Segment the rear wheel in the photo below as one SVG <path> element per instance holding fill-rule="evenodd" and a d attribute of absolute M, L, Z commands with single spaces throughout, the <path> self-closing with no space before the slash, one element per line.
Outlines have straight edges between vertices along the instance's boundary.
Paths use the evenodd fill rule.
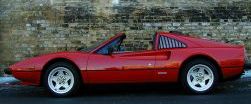
<path fill-rule="evenodd" d="M 49 66 L 44 75 L 44 82 L 43 82 L 49 92 L 53 95 L 57 97 L 63 97 L 75 94 L 79 90 L 81 82 L 80 81 L 80 77 L 78 73 L 76 68 L 72 65 L 64 62 L 58 62 Z"/>
<path fill-rule="evenodd" d="M 218 81 L 218 74 L 216 66 L 211 62 L 203 59 L 197 59 L 187 63 L 184 67 L 184 68 L 181 73 L 181 81 L 182 85 L 187 92 L 195 94 L 204 94 L 209 92 L 213 90 L 215 87 Z"/>

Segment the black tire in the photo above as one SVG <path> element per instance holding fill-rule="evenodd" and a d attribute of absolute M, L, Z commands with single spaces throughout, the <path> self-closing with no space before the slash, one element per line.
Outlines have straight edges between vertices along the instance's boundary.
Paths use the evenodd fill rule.
<path fill-rule="evenodd" d="M 81 79 L 80 72 L 79 74 L 77 70 L 79 70 L 74 66 L 73 65 L 66 62 L 57 62 L 55 63 L 54 63 L 47 68 L 43 76 L 43 84 L 45 87 L 50 93 L 52 95 L 56 97 L 64 97 L 76 95 L 80 88 L 82 81 L 81 83 Z M 58 67 L 63 67 L 69 69 L 72 74 L 73 74 L 74 80 L 73 86 L 68 92 L 64 93 L 58 93 L 52 90 L 49 86 L 48 78 L 50 73 L 53 69 L 57 68 Z"/>
<path fill-rule="evenodd" d="M 185 91 L 190 94 L 207 94 L 211 92 L 215 88 L 218 83 L 219 78 L 219 74 L 217 70 L 217 67 L 211 62 L 207 60 L 203 59 L 196 59 L 194 60 L 193 60 L 185 64 L 181 71 L 180 78 L 181 84 Z M 195 89 L 192 88 L 188 83 L 187 76 L 190 69 L 194 66 L 196 65 L 204 65 L 210 68 L 213 74 L 214 78 L 212 78 L 213 80 L 211 86 L 207 89 L 203 91 L 199 91 Z"/>

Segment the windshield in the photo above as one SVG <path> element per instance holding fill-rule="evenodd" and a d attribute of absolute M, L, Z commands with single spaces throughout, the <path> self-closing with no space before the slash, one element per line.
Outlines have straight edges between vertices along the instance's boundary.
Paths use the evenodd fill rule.
<path fill-rule="evenodd" d="M 95 41 L 95 43 L 89 46 L 83 46 L 77 49 L 79 51 L 81 51 L 90 52 L 94 50 L 105 42 L 108 41 L 109 41 L 109 43 L 106 43 L 106 45 L 102 47 L 98 50 L 96 50 L 101 52 L 99 53 L 105 53 L 106 52 L 107 54 L 106 50 L 107 52 L 107 48 L 112 44 L 110 42 L 113 42 L 115 40 L 119 40 L 115 42 L 116 43 L 120 43 L 118 41 L 120 41 L 120 40 L 125 38 L 125 35 L 116 35 L 110 38 L 108 38 L 109 36 L 104 37 L 103 39 L 99 39 L 98 41 Z"/>
<path fill-rule="evenodd" d="M 120 46 L 122 42 L 125 37 L 125 35 L 119 37 L 115 39 L 114 39 L 98 50 L 97 51 L 98 54 L 109 54 L 109 51 L 108 51 L 111 46 L 114 50 L 115 51 L 119 51 L 120 50 Z"/>
<path fill-rule="evenodd" d="M 107 40 L 105 39 L 103 40 L 100 41 L 100 40 L 89 46 L 83 47 L 78 48 L 77 50 L 82 51 L 89 52 L 93 50 L 103 43 L 104 42 Z"/>

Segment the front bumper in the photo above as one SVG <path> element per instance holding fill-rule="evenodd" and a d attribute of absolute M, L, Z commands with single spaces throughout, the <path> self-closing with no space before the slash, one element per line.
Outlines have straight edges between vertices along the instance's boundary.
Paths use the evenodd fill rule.
<path fill-rule="evenodd" d="M 12 74 L 14 77 L 22 82 L 22 84 L 29 85 L 33 85 L 37 86 L 40 85 L 41 73 L 41 71 L 35 70 L 23 70 L 17 69 L 19 70 L 14 69 L 10 69 Z"/>

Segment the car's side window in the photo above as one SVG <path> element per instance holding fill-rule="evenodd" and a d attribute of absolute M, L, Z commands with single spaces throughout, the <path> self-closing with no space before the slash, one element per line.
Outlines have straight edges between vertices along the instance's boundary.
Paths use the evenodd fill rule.
<path fill-rule="evenodd" d="M 174 48 L 184 48 L 187 46 L 185 44 L 175 39 L 167 37 L 168 36 L 160 36 L 159 41 L 159 47 L 157 48 L 161 49 Z"/>

